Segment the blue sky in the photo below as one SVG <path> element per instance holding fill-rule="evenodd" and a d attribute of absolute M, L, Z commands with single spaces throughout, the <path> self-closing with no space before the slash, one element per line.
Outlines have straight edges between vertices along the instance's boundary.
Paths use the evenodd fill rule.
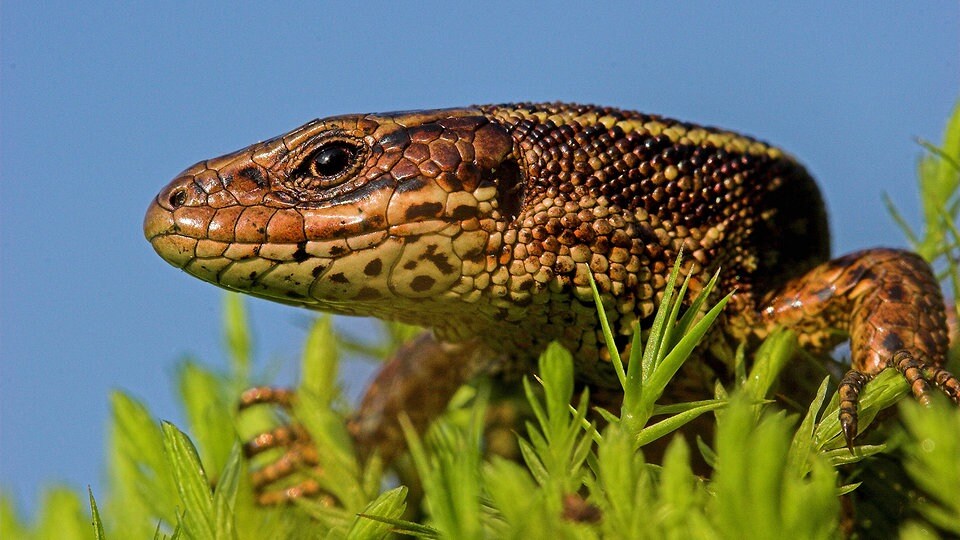
<path fill-rule="evenodd" d="M 883 208 L 880 194 L 889 193 L 913 224 L 919 216 L 914 188 L 915 136 L 938 141 L 944 121 L 960 92 L 960 7 L 954 2 L 842 4 L 823 2 L 794 7 L 772 2 L 684 3 L 678 8 L 613 3 L 587 8 L 565 3 L 474 2 L 463 8 L 442 2 L 397 7 L 389 3 L 298 3 L 269 8 L 267 3 L 112 3 L 92 2 L 4 2 L 0 19 L 0 406 L 0 484 L 26 509 L 34 508 L 41 488 L 59 480 L 79 488 L 90 484 L 103 497 L 103 450 L 110 389 L 123 388 L 144 401 L 158 417 L 180 422 L 171 376 L 178 361 L 190 354 L 221 366 L 220 291 L 165 265 L 142 238 L 141 219 L 149 200 L 175 174 L 192 163 L 280 133 L 318 116 L 521 100 L 568 100 L 616 105 L 739 130 L 773 142 L 799 157 L 820 181 L 831 213 L 835 253 L 877 245 L 903 245 L 902 237 Z M 295 362 L 309 313 L 250 300 L 260 362 Z M 348 320 L 341 325 L 356 332 L 366 327 Z M 355 376 L 347 385 L 356 390 L 363 382 Z"/>

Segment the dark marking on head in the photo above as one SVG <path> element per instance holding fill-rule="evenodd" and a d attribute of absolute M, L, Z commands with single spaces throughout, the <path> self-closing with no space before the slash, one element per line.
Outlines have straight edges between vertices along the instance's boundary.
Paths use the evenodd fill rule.
<path fill-rule="evenodd" d="M 248 275 L 248 279 L 253 280 L 258 276 L 256 275 L 258 275 L 256 271 L 253 271 Z"/>
<path fill-rule="evenodd" d="M 437 252 L 438 246 L 435 244 L 430 244 L 427 248 L 425 253 L 418 258 L 421 260 L 427 260 L 436 266 L 441 272 L 445 274 L 453 272 L 454 268 L 448 261 L 446 256 Z"/>
<path fill-rule="evenodd" d="M 362 221 L 358 224 L 358 233 L 361 234 L 378 230 L 380 227 L 375 226 L 371 220 L 367 219 Z"/>
<path fill-rule="evenodd" d="M 410 139 L 406 129 L 399 129 L 382 137 L 379 142 L 380 146 L 384 148 L 404 148 L 410 144 Z"/>
<path fill-rule="evenodd" d="M 404 264 L 403 267 L 406 270 L 412 270 L 416 268 L 418 264 L 415 260 L 410 260 Z"/>
<path fill-rule="evenodd" d="M 345 247 L 337 245 L 331 247 L 329 251 L 331 256 L 337 257 L 345 253 L 347 250 Z"/>
<path fill-rule="evenodd" d="M 311 272 L 312 276 L 315 278 L 319 277 L 321 273 L 325 270 L 325 267 L 321 265 L 317 265 Z"/>
<path fill-rule="evenodd" d="M 396 193 L 404 193 L 419 190 L 426 186 L 427 182 L 423 179 L 418 177 L 414 177 L 404 181 L 400 182 L 396 189 Z"/>
<path fill-rule="evenodd" d="M 525 197 L 526 185 L 519 166 L 515 161 L 510 160 L 501 162 L 497 170 L 487 171 L 483 174 L 483 180 L 492 180 L 497 187 L 497 199 L 499 208 L 510 221 L 515 220 L 521 211 Z"/>
<path fill-rule="evenodd" d="M 413 205 L 406 209 L 405 217 L 407 220 L 412 221 L 423 218 L 428 218 L 437 217 L 443 209 L 443 205 L 438 202 L 427 202 Z"/>
<path fill-rule="evenodd" d="M 303 262 L 307 260 L 310 256 L 305 249 L 307 244 L 306 240 L 297 244 L 297 248 L 293 254 L 292 257 L 295 262 Z"/>
<path fill-rule="evenodd" d="M 287 297 L 295 299 L 302 299 L 306 298 L 305 296 L 297 292 L 293 291 L 288 291 L 285 293 Z"/>
<path fill-rule="evenodd" d="M 367 264 L 364 268 L 364 274 L 368 276 L 376 276 L 380 274 L 382 270 L 383 266 L 381 259 L 377 258 L 379 259 L 374 259 L 367 263 Z"/>
<path fill-rule="evenodd" d="M 380 215 L 373 215 L 366 218 L 365 224 L 369 226 L 370 229 L 375 230 L 379 230 L 384 227 L 385 222 L 385 218 Z"/>
<path fill-rule="evenodd" d="M 345 275 L 343 272 L 339 273 L 333 274 L 329 276 L 329 280 L 336 283 L 350 283 L 349 279 Z"/>
<path fill-rule="evenodd" d="M 465 252 L 463 256 L 464 260 L 469 261 L 476 261 L 482 259 L 483 253 L 483 246 L 477 246 L 479 247 L 472 248 Z"/>
<path fill-rule="evenodd" d="M 463 205 L 458 207 L 451 212 L 451 218 L 458 220 L 465 220 L 473 218 L 478 217 L 479 213 L 479 209 L 475 206 L 467 205 Z"/>
<path fill-rule="evenodd" d="M 435 283 L 435 279 L 429 276 L 423 275 L 416 276 L 411 282 L 410 286 L 413 291 L 420 292 L 424 292 L 429 290 L 433 287 Z"/>
<path fill-rule="evenodd" d="M 258 188 L 265 188 L 269 187 L 269 183 L 258 167 L 247 167 L 237 172 L 238 176 L 243 176 L 254 182 Z"/>

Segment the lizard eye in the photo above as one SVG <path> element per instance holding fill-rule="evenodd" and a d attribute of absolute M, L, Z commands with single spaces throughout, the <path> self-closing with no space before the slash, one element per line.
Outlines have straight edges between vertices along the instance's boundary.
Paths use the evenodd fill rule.
<path fill-rule="evenodd" d="M 337 178 L 353 168 L 357 161 L 360 150 L 356 145 L 343 141 L 333 141 L 322 146 L 312 153 L 304 162 L 305 168 L 304 172 L 314 177 L 329 180 Z"/>

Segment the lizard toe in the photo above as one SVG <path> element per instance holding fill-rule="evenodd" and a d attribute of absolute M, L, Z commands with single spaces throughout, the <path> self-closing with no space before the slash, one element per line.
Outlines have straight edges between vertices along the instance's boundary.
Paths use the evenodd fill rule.
<path fill-rule="evenodd" d="M 264 506 L 287 504 L 299 498 L 311 498 L 325 505 L 332 506 L 337 504 L 336 499 L 321 488 L 317 478 L 323 474 L 317 450 L 312 438 L 302 425 L 295 423 L 285 424 L 256 434 L 243 443 L 244 455 L 249 458 L 272 452 L 272 456 L 264 456 L 269 460 L 259 466 L 251 466 L 250 477 L 257 503 Z M 296 396 L 292 390 L 267 387 L 256 387 L 243 392 L 239 400 L 239 410 L 245 410 L 256 405 L 272 405 L 290 415 Z"/>
<path fill-rule="evenodd" d="M 844 376 L 839 385 L 838 392 L 840 398 L 839 415 L 840 423 L 848 449 L 853 452 L 854 441 L 858 433 L 858 409 L 860 393 L 870 378 L 867 374 L 856 370 L 850 370 Z"/>

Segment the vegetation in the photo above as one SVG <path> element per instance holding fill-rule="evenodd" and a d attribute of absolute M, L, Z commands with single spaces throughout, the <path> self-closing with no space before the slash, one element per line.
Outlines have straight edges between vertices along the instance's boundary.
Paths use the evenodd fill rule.
<path fill-rule="evenodd" d="M 656 403 L 725 303 L 702 307 L 703 293 L 694 307 L 681 313 L 679 302 L 687 290 L 674 276 L 649 336 L 636 335 L 626 366 L 613 354 L 624 396 L 621 407 L 592 414 L 589 390 L 574 396 L 573 359 L 565 349 L 551 345 L 540 358 L 537 378 L 524 381 L 521 401 L 530 412 L 524 430 L 519 425 L 517 460 L 485 453 L 485 423 L 497 403 L 489 381 L 481 381 L 458 392 L 447 412 L 422 438 L 407 428 L 411 456 L 397 464 L 402 482 L 387 474 L 379 461 L 357 462 L 344 424 L 350 409 L 336 386 L 339 354 L 347 349 L 381 358 L 411 334 L 409 329 L 389 325 L 382 344 L 360 348 L 336 335 L 327 316 L 316 319 L 304 348 L 299 398 L 288 419 L 266 406 L 238 412 L 235 397 L 253 382 L 250 340 L 243 305 L 236 296 L 227 297 L 225 324 L 230 370 L 219 374 L 194 361 L 179 366 L 177 381 L 187 419 L 186 433 L 170 423 L 157 423 L 144 405 L 121 392 L 113 394 L 106 491 L 82 496 L 62 488 L 49 491 L 32 523 L 21 520 L 7 497 L 0 498 L 0 538 L 139 538 L 380 538 L 398 533 L 427 538 L 765 538 L 902 537 L 912 539 L 960 536 L 960 436 L 960 410 L 941 399 L 927 410 L 906 398 L 906 384 L 894 370 L 885 371 L 867 386 L 861 402 L 861 428 L 871 428 L 853 454 L 844 445 L 838 425 L 835 380 L 825 376 L 799 406 L 786 399 L 773 400 L 784 365 L 801 354 L 790 331 L 775 332 L 747 362 L 742 350 L 735 356 L 737 379 L 732 388 L 716 387 L 714 399 L 663 406 Z M 262 507 L 255 504 L 247 460 L 241 457 L 240 440 L 295 418 L 317 443 L 321 471 L 309 474 L 338 505 L 305 498 L 286 506 Z M 960 110 L 957 106 L 940 149 L 923 142 L 929 153 L 919 164 L 925 223 L 921 234 L 905 229 L 913 247 L 934 263 L 957 297 L 959 286 L 960 234 L 957 229 L 960 201 Z M 707 420 L 712 437 L 689 442 L 676 431 L 695 419 Z M 644 460 L 646 451 L 658 444 L 665 449 L 657 463 Z M 960 356 L 953 350 L 951 369 L 960 373 Z M 898 415 L 877 415 L 897 403 Z"/>

